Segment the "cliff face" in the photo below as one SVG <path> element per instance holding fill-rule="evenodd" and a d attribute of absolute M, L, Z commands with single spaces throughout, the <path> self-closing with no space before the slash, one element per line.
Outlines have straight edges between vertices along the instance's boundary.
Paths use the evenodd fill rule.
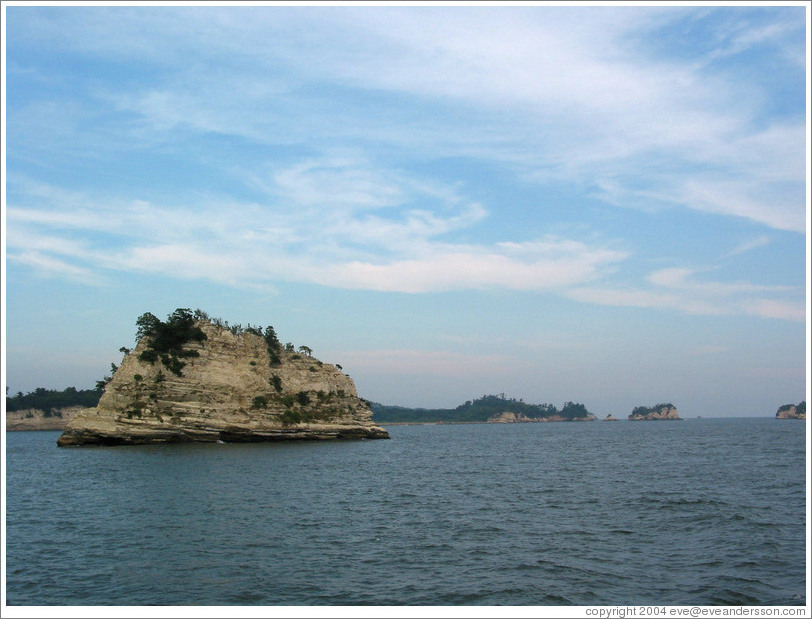
<path fill-rule="evenodd" d="M 775 416 L 776 419 L 806 419 L 805 402 L 803 402 L 797 406 L 791 404 L 780 406 Z"/>
<path fill-rule="evenodd" d="M 652 408 L 640 407 L 636 408 L 628 417 L 629 420 L 681 420 L 677 410 L 672 404 L 661 404 Z"/>
<path fill-rule="evenodd" d="M 370 406 L 358 398 L 353 381 L 335 367 L 308 356 L 289 351 L 278 351 L 278 362 L 272 362 L 266 341 L 262 337 L 249 333 L 236 334 L 225 328 L 204 320 L 195 322 L 205 335 L 205 339 L 187 343 L 186 348 L 199 356 L 185 357 L 181 376 L 174 375 L 159 358 L 152 363 L 138 358 L 149 347 L 149 337 L 142 338 L 134 350 L 128 353 L 106 387 L 97 407 L 73 417 L 58 441 L 58 445 L 103 444 L 107 445 L 145 443 L 203 441 L 243 442 L 294 439 L 389 438 L 387 431 L 372 423 Z"/>

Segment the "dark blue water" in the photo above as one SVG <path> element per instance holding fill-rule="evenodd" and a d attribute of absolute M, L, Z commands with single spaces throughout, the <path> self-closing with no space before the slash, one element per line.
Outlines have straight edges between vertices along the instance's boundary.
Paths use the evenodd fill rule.
<path fill-rule="evenodd" d="M 644 422 L 421 426 L 390 426 L 391 440 L 336 442 L 56 448 L 57 432 L 7 433 L 7 601 L 9 605 L 578 605 L 619 604 L 776 605 L 805 603 L 805 422 L 765 418 Z"/>

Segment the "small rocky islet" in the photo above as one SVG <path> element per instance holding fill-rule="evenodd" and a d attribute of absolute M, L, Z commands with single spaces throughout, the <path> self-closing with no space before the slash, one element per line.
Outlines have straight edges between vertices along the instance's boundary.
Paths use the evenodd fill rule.
<path fill-rule="evenodd" d="M 648 420 L 646 421 L 657 420 L 681 420 L 678 412 L 675 406 L 670 403 L 661 403 L 650 407 L 644 406 L 635 407 L 628 417 L 628 420 L 633 421 Z"/>
<path fill-rule="evenodd" d="M 776 419 L 806 419 L 806 407 L 805 400 L 796 405 L 792 404 L 786 404 L 779 407 L 775 416 Z"/>
<path fill-rule="evenodd" d="M 372 439 L 389 439 L 387 431 L 372 422 L 372 412 L 367 402 L 358 397 L 353 380 L 336 366 L 319 361 L 306 346 L 281 345 L 272 327 L 233 327 L 198 310 L 178 309 L 164 322 L 148 312 L 138 319 L 138 342 L 134 350 L 122 349 L 126 356 L 107 381 L 97 406 L 73 416 L 56 443 L 60 446 L 203 442 L 254 442 L 283 440 Z"/>

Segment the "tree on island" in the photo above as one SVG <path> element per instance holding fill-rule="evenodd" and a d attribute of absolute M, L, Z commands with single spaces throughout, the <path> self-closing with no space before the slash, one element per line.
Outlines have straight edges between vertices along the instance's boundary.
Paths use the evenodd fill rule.
<path fill-rule="evenodd" d="M 183 348 L 190 342 L 203 342 L 207 336 L 197 324 L 197 320 L 190 309 L 179 308 L 168 317 L 165 323 L 149 312 L 142 315 L 136 320 L 138 341 L 147 338 L 147 348 L 138 355 L 140 360 L 153 364 L 158 360 L 174 374 L 182 377 L 182 368 L 187 364 L 180 359 L 200 356 L 197 350 Z"/>

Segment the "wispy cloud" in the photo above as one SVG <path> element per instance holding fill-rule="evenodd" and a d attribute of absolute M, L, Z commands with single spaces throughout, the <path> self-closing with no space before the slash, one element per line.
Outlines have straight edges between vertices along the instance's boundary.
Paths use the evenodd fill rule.
<path fill-rule="evenodd" d="M 769 245 L 771 241 L 770 236 L 762 235 L 752 239 L 743 241 L 726 254 L 730 257 L 746 253 L 755 249 Z"/>
<path fill-rule="evenodd" d="M 586 302 L 617 306 L 672 309 L 690 314 L 709 315 L 748 315 L 802 322 L 806 320 L 806 308 L 801 288 L 786 286 L 764 286 L 741 281 L 732 282 L 700 280 L 693 269 L 674 267 L 651 272 L 646 278 L 648 286 L 628 287 L 594 286 L 574 287 L 565 293 L 567 297 Z"/>
<path fill-rule="evenodd" d="M 722 61 L 754 48 L 784 49 L 788 35 L 797 36 L 805 24 L 783 12 L 736 16 L 718 10 L 719 36 L 688 57 L 652 52 L 663 28 L 678 28 L 690 10 L 656 7 L 613 9 L 457 7 L 272 7 L 127 9 L 38 10 L 12 30 L 19 45 L 33 39 L 38 51 L 101 59 L 146 72 L 133 79 L 102 80 L 67 74 L 53 88 L 59 103 L 21 100 L 10 108 L 10 146 L 18 162 L 78 153 L 97 162 L 124 153 L 167 153 L 229 179 L 220 194 L 185 185 L 185 199 L 145 199 L 149 179 L 119 190 L 77 191 L 17 176 L 9 184 L 9 258 L 39 270 L 81 279 L 106 270 L 145 272 L 238 285 L 269 285 L 286 279 L 346 288 L 414 293 L 485 288 L 555 292 L 589 303 L 670 308 L 696 313 L 745 313 L 796 320 L 803 314 L 793 291 L 741 282 L 702 281 L 693 270 L 662 270 L 639 282 L 614 276 L 635 253 L 634 239 L 604 239 L 596 227 L 579 239 L 552 233 L 547 221 L 515 238 L 490 228 L 514 216 L 509 198 L 486 201 L 465 186 L 432 173 L 432 166 L 481 164 L 536 192 L 561 184 L 620 208 L 694 210 L 794 233 L 805 232 L 805 118 L 794 109 L 765 114 L 772 95 L 760 82 L 744 81 Z M 13 52 L 8 59 L 17 79 L 33 79 L 37 72 Z M 220 162 L 220 146 L 234 141 L 250 154 Z M 571 199 L 562 225 L 577 222 L 584 206 Z M 754 249 L 760 240 L 734 248 L 730 256 Z"/>
<path fill-rule="evenodd" d="M 338 285 L 344 287 L 400 292 L 428 292 L 465 289 L 499 288 L 532 291 L 563 288 L 594 279 L 604 270 L 626 257 L 622 252 L 599 248 L 592 248 L 584 244 L 567 241 L 552 240 L 533 244 L 520 257 L 509 247 L 438 247 L 428 256 L 382 264 L 355 262 L 325 268 L 324 273 L 316 280 L 320 283 Z"/>
<path fill-rule="evenodd" d="M 53 31 L 55 44 L 111 58 L 140 56 L 157 67 L 157 78 L 139 86 L 95 87 L 88 95 L 121 114 L 118 131 L 138 141 L 170 140 L 179 132 L 239 136 L 261 144 L 306 144 L 324 154 L 337 139 L 411 156 L 467 156 L 511 166 L 526 179 L 567 181 L 602 189 L 596 195 L 624 206 L 645 207 L 652 203 L 744 218 L 781 230 L 804 232 L 804 115 L 776 117 L 766 124 L 760 117 L 767 95 L 712 60 L 780 41 L 802 30 L 804 23 L 781 14 L 765 19 L 729 17 L 703 58 L 682 62 L 649 53 L 645 42 L 671 21 L 677 25 L 686 14 L 685 9 L 644 7 L 615 10 L 559 8 L 429 7 L 418 10 L 397 7 L 287 8 L 201 8 L 193 9 L 92 11 L 82 21 L 65 14 L 70 25 L 61 31 L 58 19 L 40 19 L 40 29 Z M 394 199 L 359 174 L 352 182 L 358 200 Z M 94 132 L 95 117 L 84 115 L 66 123 L 76 136 Z M 109 19 L 127 19 L 134 24 L 123 37 L 112 37 L 105 25 Z M 299 173 L 317 180 L 320 171 L 305 165 L 284 171 L 302 192 Z M 311 187 L 313 200 L 337 179 L 323 173 L 324 184 Z M 376 104 L 347 105 L 361 94 L 378 98 Z M 278 189 L 284 190 L 285 176 L 276 177 Z"/>
<path fill-rule="evenodd" d="M 51 253 L 33 250 L 24 250 L 7 256 L 11 262 L 31 267 L 40 277 L 59 278 L 85 285 L 99 286 L 105 284 L 105 279 L 96 270 L 78 266 L 55 256 Z"/>
<path fill-rule="evenodd" d="M 9 259 L 42 273 L 95 284 L 104 282 L 104 273 L 114 271 L 159 274 L 173 278 L 207 280 L 232 286 L 272 288 L 275 281 L 301 281 L 339 288 L 414 293 L 469 289 L 501 289 L 553 292 L 581 302 L 606 305 L 671 309 L 693 314 L 744 314 L 795 321 L 806 319 L 800 290 L 793 287 L 758 285 L 745 281 L 715 281 L 702 279 L 695 269 L 673 267 L 653 271 L 637 284 L 622 284 L 613 274 L 631 255 L 614 247 L 550 236 L 529 242 L 501 241 L 490 245 L 448 242 L 445 233 L 477 225 L 488 216 L 485 208 L 466 202 L 458 192 L 434 190 L 431 195 L 448 197 L 419 212 L 409 208 L 415 199 L 426 198 L 408 182 L 368 178 L 368 199 L 353 200 L 354 184 L 348 183 L 348 194 L 336 193 L 338 208 L 333 208 L 328 195 L 311 190 L 312 177 L 300 177 L 303 167 L 296 165 L 293 174 L 278 173 L 285 181 L 277 187 L 271 179 L 265 189 L 286 202 L 283 210 L 275 204 L 231 204 L 224 210 L 215 200 L 191 210 L 139 201 L 121 204 L 68 191 L 64 196 L 57 188 L 27 185 L 34 200 L 47 196 L 66 208 L 8 208 L 7 216 L 11 231 L 8 242 Z M 764 236 L 735 248 L 737 254 L 768 242 Z M 118 239 L 116 247 L 107 247 L 111 235 Z"/>
<path fill-rule="evenodd" d="M 41 261 L 26 260 L 30 266 L 51 264 L 46 258 L 68 265 L 72 260 L 84 270 L 96 268 L 160 274 L 187 279 L 206 279 L 233 285 L 255 285 L 280 280 L 306 281 L 334 287 L 414 293 L 472 288 L 499 288 L 521 290 L 544 290 L 590 281 L 627 257 L 622 251 L 555 237 L 524 243 L 507 242 L 488 245 L 449 242 L 444 235 L 475 225 L 488 216 L 485 208 L 466 201 L 453 190 L 404 181 L 402 177 L 392 183 L 368 178 L 362 189 L 338 179 L 336 195 L 314 190 L 312 177 L 301 176 L 302 166 L 295 166 L 293 175 L 280 171 L 277 198 L 285 204 L 229 204 L 226 210 L 214 199 L 191 210 L 175 206 L 163 206 L 141 201 L 122 204 L 102 198 L 70 194 L 69 206 L 45 208 L 9 207 L 7 217 L 13 232 L 9 238 L 9 256 L 18 260 L 36 250 Z M 32 196 L 61 196 L 59 189 L 28 184 Z M 366 187 L 366 199 L 351 198 Z M 107 247 L 111 235 L 117 239 L 116 247 Z M 67 240 L 78 235 L 81 241 Z"/>

